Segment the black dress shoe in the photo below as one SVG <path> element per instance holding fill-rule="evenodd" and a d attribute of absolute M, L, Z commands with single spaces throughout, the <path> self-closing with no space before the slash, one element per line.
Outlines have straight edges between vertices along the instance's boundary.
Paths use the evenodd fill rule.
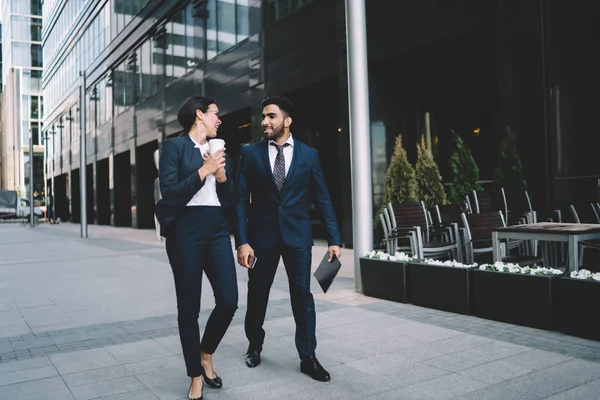
<path fill-rule="evenodd" d="M 252 368 L 256 367 L 257 366 L 261 363 L 261 359 L 260 354 L 261 350 L 259 350 L 249 347 L 247 351 L 245 362 L 246 362 L 247 367 Z"/>
<path fill-rule="evenodd" d="M 210 387 L 214 389 L 218 389 L 222 388 L 222 379 L 218 376 L 217 376 L 213 379 L 209 378 L 204 371 L 202 374 L 204 382 Z"/>
<path fill-rule="evenodd" d="M 330 380 L 330 375 L 323 367 L 319 362 L 315 356 L 311 356 L 304 358 L 301 362 L 300 371 L 310 376 L 315 380 L 323 382 L 326 382 Z"/>

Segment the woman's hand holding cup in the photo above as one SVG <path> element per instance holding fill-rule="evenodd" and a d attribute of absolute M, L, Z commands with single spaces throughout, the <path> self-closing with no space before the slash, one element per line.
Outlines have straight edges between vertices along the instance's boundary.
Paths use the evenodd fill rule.
<path fill-rule="evenodd" d="M 213 154 L 206 153 L 203 157 L 204 163 L 202 167 L 197 171 L 200 175 L 201 179 L 205 179 L 205 177 L 212 174 L 216 174 L 219 170 L 224 169 L 226 162 L 224 148 L 217 151 Z"/>

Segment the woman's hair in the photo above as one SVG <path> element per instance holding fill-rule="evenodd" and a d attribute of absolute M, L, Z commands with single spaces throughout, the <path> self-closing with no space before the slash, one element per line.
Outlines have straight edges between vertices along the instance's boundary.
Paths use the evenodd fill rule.
<path fill-rule="evenodd" d="M 196 117 L 196 110 L 200 110 L 204 113 L 207 112 L 208 108 L 211 104 L 217 104 L 213 100 L 205 97 L 197 96 L 191 96 L 183 102 L 178 111 L 177 117 L 180 124 L 184 130 L 184 134 L 187 134 L 191 129 L 195 121 Z"/>

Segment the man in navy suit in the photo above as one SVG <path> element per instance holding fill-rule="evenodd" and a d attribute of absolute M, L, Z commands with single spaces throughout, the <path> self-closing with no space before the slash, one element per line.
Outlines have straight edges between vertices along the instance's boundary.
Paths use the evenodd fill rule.
<path fill-rule="evenodd" d="M 291 135 L 290 130 L 294 108 L 290 100 L 285 97 L 272 97 L 263 101 L 262 126 L 265 139 L 242 148 L 238 173 L 238 202 L 236 212 L 236 242 L 238 262 L 249 270 L 247 311 L 245 319 L 245 330 L 249 343 L 246 359 L 247 367 L 258 367 L 265 336 L 263 327 L 269 294 L 281 256 L 288 276 L 293 314 L 296 325 L 295 343 L 301 360 L 300 370 L 318 381 L 328 381 L 331 377 L 315 357 L 316 341 L 316 320 L 314 300 L 310 290 L 312 234 L 308 207 L 310 191 L 314 193 L 318 205 L 323 215 L 328 236 L 329 258 L 341 256 L 341 239 L 334 211 L 316 150 L 300 142 Z M 252 261 L 255 256 L 257 261 L 252 269 Z"/>

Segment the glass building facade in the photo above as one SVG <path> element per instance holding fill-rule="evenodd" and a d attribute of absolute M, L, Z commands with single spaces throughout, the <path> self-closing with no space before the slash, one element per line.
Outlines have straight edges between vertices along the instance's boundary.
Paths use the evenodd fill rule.
<path fill-rule="evenodd" d="M 56 196 L 57 215 L 66 220 L 78 221 L 79 215 L 79 174 L 88 173 L 93 183 L 88 198 L 88 220 L 96 223 L 149 228 L 153 225 L 153 194 L 147 190 L 153 186 L 156 173 L 152 155 L 165 137 L 179 132 L 176 116 L 177 107 L 187 96 L 205 91 L 207 65 L 234 48 L 249 47 L 251 19 L 259 19 L 260 7 L 251 0 L 213 0 L 206 2 L 135 0 L 68 0 L 63 2 L 51 1 L 44 2 L 44 15 L 48 15 L 48 23 L 42 35 L 44 58 L 47 63 L 42 85 L 46 98 L 45 135 L 54 139 L 55 147 L 49 159 Z M 87 139 L 87 166 L 80 168 L 80 136 L 83 129 Z M 80 89 L 85 84 L 85 97 L 81 100 Z M 85 108 L 85 118 L 82 119 L 81 107 Z"/>
<path fill-rule="evenodd" d="M 44 205 L 46 192 L 44 166 L 45 145 L 42 138 L 44 111 L 44 100 L 42 94 L 43 57 L 42 52 L 42 9 L 40 0 L 2 0 L 1 5 L 3 18 L 2 31 L 3 42 L 2 51 L 2 65 L 3 105 L 2 132 L 4 145 L 2 152 L 3 165 L 2 174 L 2 185 L 8 189 L 18 190 L 22 195 L 29 193 L 29 138 L 31 134 L 34 147 L 34 195 L 37 200 L 37 205 Z"/>
<path fill-rule="evenodd" d="M 292 134 L 318 150 L 346 244 L 351 245 L 350 137 L 348 124 L 345 17 L 344 0 L 240 0 L 174 1 L 69 0 L 44 2 L 45 23 L 42 37 L 45 66 L 42 86 L 45 98 L 44 128 L 56 141 L 53 153 L 55 188 L 63 219 L 78 220 L 79 174 L 88 175 L 88 220 L 96 223 L 152 228 L 153 186 L 157 173 L 151 156 L 165 138 L 181 133 L 176 118 L 177 108 L 188 95 L 205 95 L 217 100 L 224 119 L 220 132 L 234 161 L 244 143 L 261 138 L 260 101 L 267 95 L 288 95 L 296 105 Z M 591 51 L 599 41 L 595 9 L 583 1 L 537 0 L 424 0 L 417 2 L 396 2 L 391 13 L 389 0 L 366 1 L 370 90 L 374 209 L 381 207 L 386 169 L 391 157 L 395 138 L 401 134 L 411 163 L 416 159 L 416 143 L 426 132 L 431 136 L 433 153 L 446 183 L 450 180 L 449 160 L 454 132 L 461 135 L 474 154 L 484 186 L 491 182 L 501 140 L 508 128 L 517 133 L 517 144 L 530 194 L 539 214 L 577 202 L 598 199 L 600 163 L 594 153 L 600 136 L 593 134 L 597 62 Z M 85 106 L 86 166 L 79 166 L 80 108 Z M 317 209 L 313 211 L 315 234 L 321 234 Z M 85 98 L 81 101 L 78 88 L 85 83 Z"/>

